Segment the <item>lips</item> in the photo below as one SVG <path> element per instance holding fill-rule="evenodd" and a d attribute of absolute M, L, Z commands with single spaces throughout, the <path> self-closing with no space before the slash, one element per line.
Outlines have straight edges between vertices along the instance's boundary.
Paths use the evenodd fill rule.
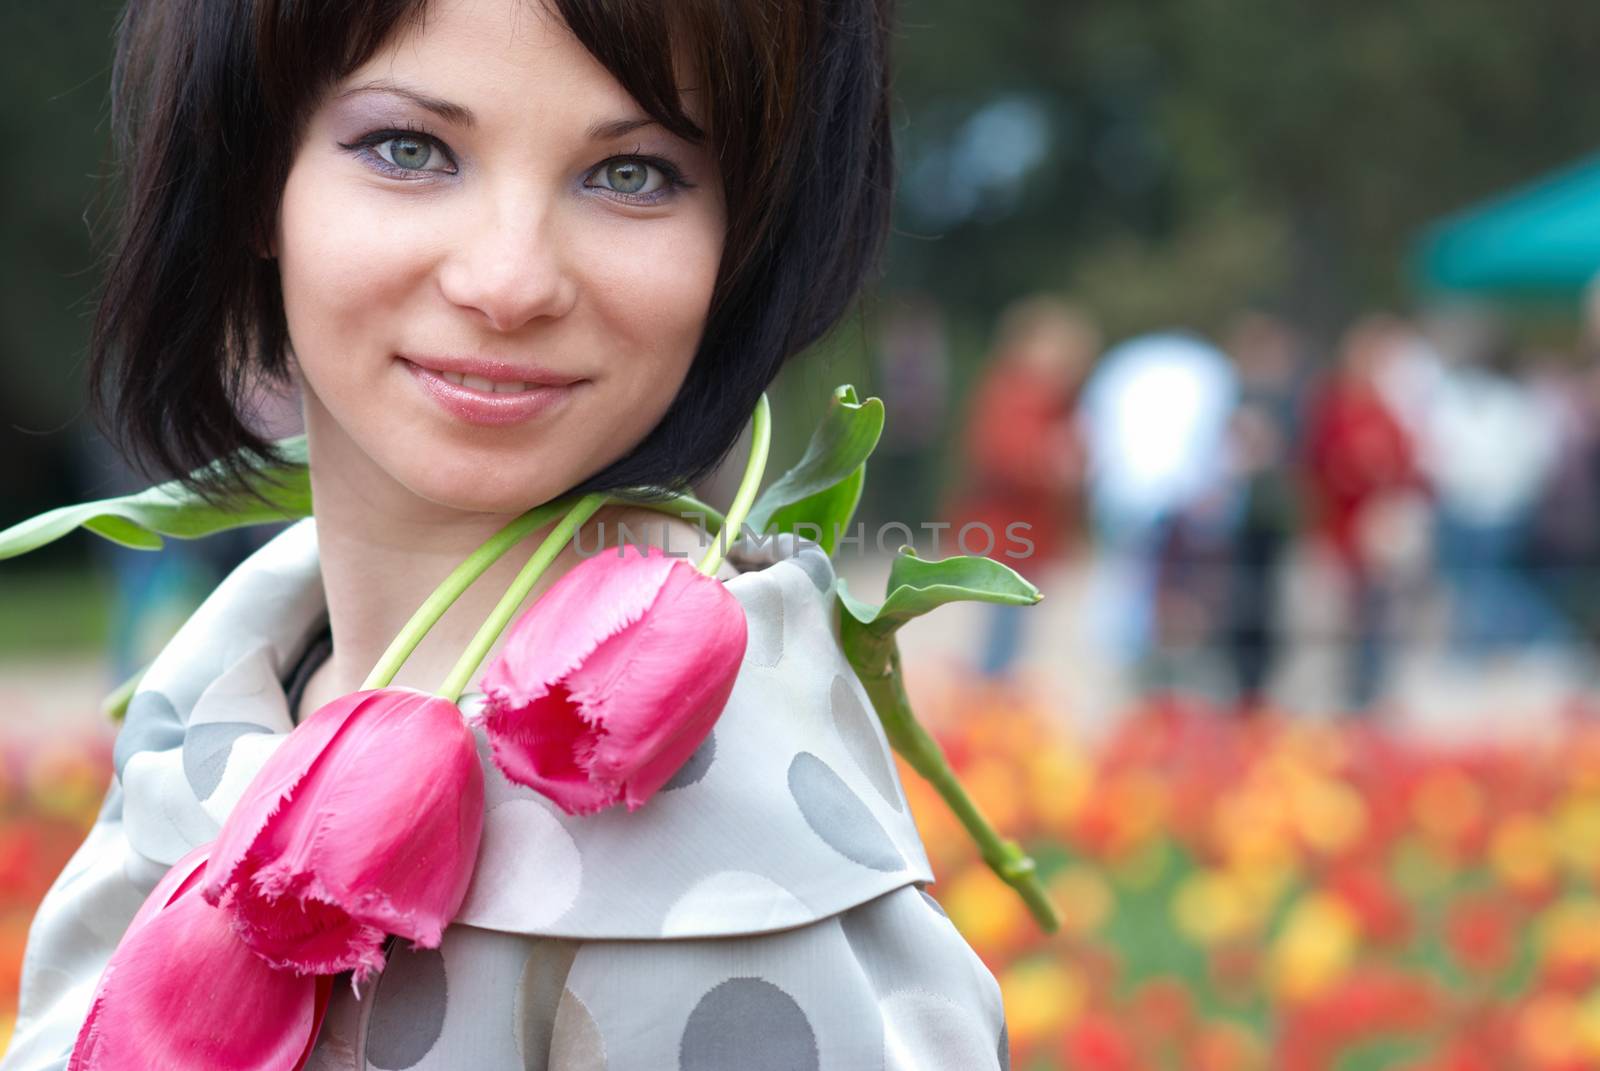
<path fill-rule="evenodd" d="M 425 357 L 402 357 L 398 359 L 422 389 L 447 415 L 470 424 L 487 427 L 501 427 L 526 422 L 565 404 L 585 380 L 544 369 L 494 361 Z"/>
<path fill-rule="evenodd" d="M 484 393 L 515 394 L 524 392 L 537 385 L 522 381 L 497 381 L 481 376 L 451 372 L 442 372 L 438 374 L 448 382 Z"/>

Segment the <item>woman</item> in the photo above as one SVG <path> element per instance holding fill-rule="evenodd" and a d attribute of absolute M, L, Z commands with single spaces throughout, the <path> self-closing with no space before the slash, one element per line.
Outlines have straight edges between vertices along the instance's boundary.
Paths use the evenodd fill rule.
<path fill-rule="evenodd" d="M 259 372 L 292 377 L 303 393 L 316 512 L 230 576 L 149 670 L 116 747 L 118 776 L 99 822 L 44 902 L 30 936 L 16 1034 L 4 1071 L 63 1066 L 107 958 L 164 869 L 215 832 L 253 772 L 300 718 L 358 687 L 388 641 L 441 577 L 509 518 L 568 491 L 683 486 L 721 460 L 781 364 L 833 325 L 873 267 L 886 226 L 891 175 L 885 12 L 870 0 L 727 4 L 505 0 L 396 0 L 337 5 L 270 0 L 133 0 L 120 29 L 116 105 L 128 166 L 127 223 L 111 267 L 94 343 L 98 391 L 130 445 L 164 471 L 183 474 L 217 457 L 271 454 L 234 401 Z M 748 654 L 715 734 L 646 811 L 572 819 L 485 768 L 489 808 L 472 891 L 438 951 L 391 950 L 388 966 L 359 993 L 339 985 L 307 1066 L 321 1068 L 970 1068 L 1007 1064 L 998 987 L 919 886 L 930 878 L 882 737 L 828 627 L 832 566 L 815 550 L 728 581 L 750 621 Z M 439 621 L 394 682 L 425 689 L 438 682 L 520 563 L 507 557 Z M 697 531 L 634 507 L 611 507 L 589 524 L 634 520 L 681 554 Z M 208 489 L 236 484 L 248 474 L 234 463 L 197 478 Z M 569 547 L 533 590 L 535 598 L 577 560 Z"/>

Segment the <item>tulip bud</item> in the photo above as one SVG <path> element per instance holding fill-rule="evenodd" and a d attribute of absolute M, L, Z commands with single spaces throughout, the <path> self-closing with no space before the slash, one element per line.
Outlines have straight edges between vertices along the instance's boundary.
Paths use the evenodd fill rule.
<path fill-rule="evenodd" d="M 652 546 L 647 553 L 626 545 L 616 555 L 608 551 L 584 560 L 555 583 L 513 626 L 501 653 L 489 665 L 482 680 L 487 702 L 482 722 L 493 747 L 493 759 L 509 779 L 540 791 L 569 814 L 589 814 L 622 802 L 635 811 L 687 761 L 714 726 L 730 695 L 747 643 L 743 606 L 717 580 Z"/>
<path fill-rule="evenodd" d="M 67 1067 L 69 1071 L 148 1071 L 153 1068 L 204 1068 L 221 1071 L 298 1071 L 308 1060 L 331 994 L 332 981 L 273 969 L 236 938 L 226 913 L 207 903 L 198 890 L 210 845 L 192 851 L 170 870 L 141 907 L 102 974 Z"/>
<path fill-rule="evenodd" d="M 474 742 L 454 702 L 420 692 L 393 688 L 350 694 L 325 705 L 288 736 L 247 789 L 222 828 L 205 874 L 203 896 L 230 913 L 238 937 L 271 965 L 307 973 L 332 974 L 352 969 L 358 983 L 383 966 L 382 944 L 387 934 L 401 935 L 421 947 L 436 947 L 464 898 L 475 865 L 483 818 L 484 785 Z"/>

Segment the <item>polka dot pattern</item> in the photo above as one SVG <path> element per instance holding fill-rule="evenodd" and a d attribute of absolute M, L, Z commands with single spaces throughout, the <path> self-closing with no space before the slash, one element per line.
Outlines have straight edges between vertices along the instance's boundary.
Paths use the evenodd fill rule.
<path fill-rule="evenodd" d="M 684 764 L 661 788 L 663 792 L 681 789 L 695 784 L 705 777 L 715 759 L 716 749 L 716 738 L 714 729 Z"/>
<path fill-rule="evenodd" d="M 117 736 L 113 751 L 114 768 L 118 777 L 122 778 L 126 765 L 133 755 L 143 752 L 159 752 L 171 750 L 184 744 L 184 727 L 172 702 L 160 691 L 148 689 L 136 692 L 130 702 L 123 725 Z"/>
<path fill-rule="evenodd" d="M 553 1025 L 553 1035 L 549 1057 L 548 1071 L 607 1071 L 608 1065 L 606 1047 L 599 1028 L 587 1005 L 569 990 L 565 990 L 561 998 Z"/>
<path fill-rule="evenodd" d="M 897 812 L 903 809 L 897 784 L 885 748 L 875 729 L 875 720 L 860 697 L 853 680 L 842 674 L 835 674 L 830 689 L 830 707 L 835 728 L 851 757 L 883 799 Z"/>
<path fill-rule="evenodd" d="M 747 640 L 745 663 L 759 667 L 774 667 L 782 660 L 784 649 L 784 607 L 782 590 L 773 581 L 760 574 L 760 581 L 740 590 L 747 620 Z"/>
<path fill-rule="evenodd" d="M 380 1071 L 402 1071 L 420 1064 L 439 1040 L 446 1018 L 448 991 L 444 955 L 437 949 L 410 951 L 394 943 L 389 953 L 388 963 L 377 984 L 372 1012 L 367 1024 L 365 1050 L 367 1063 Z"/>
<path fill-rule="evenodd" d="M 894 992 L 882 1000 L 880 1006 L 884 1022 L 884 1065 L 889 1068 L 923 1071 L 982 1071 L 996 1066 L 997 1055 L 984 1030 L 971 1011 L 943 996 L 918 990 Z"/>
<path fill-rule="evenodd" d="M 479 861 L 465 901 L 457 917 L 472 925 L 525 931 L 549 925 L 566 913 L 577 899 L 582 883 L 582 860 L 575 840 L 548 806 L 531 799 L 512 799 L 491 808 L 485 818 Z"/>
<path fill-rule="evenodd" d="M 190 725 L 183 740 L 183 761 L 184 771 L 199 800 L 204 801 L 210 798 L 222 781 L 228 758 L 234 744 L 241 736 L 268 732 L 265 727 L 253 723 L 226 722 Z"/>
<path fill-rule="evenodd" d="M 513 1005 L 513 1032 L 524 1067 L 543 1068 L 553 1041 L 554 1019 L 564 991 L 564 983 L 577 951 L 577 944 L 568 942 L 533 941 L 530 947 L 518 984 Z"/>
<path fill-rule="evenodd" d="M 801 924 L 811 919 L 813 914 L 806 905 L 773 881 L 751 871 L 729 871 L 710 876 L 698 882 L 677 899 L 668 911 L 662 929 L 663 937 L 691 937 L 715 930 L 718 920 L 733 909 L 750 918 L 764 929 L 779 929 Z"/>
<path fill-rule="evenodd" d="M 866 805 L 830 767 L 815 755 L 803 752 L 795 757 L 789 768 L 788 784 L 791 795 L 808 825 L 827 845 L 848 859 L 874 870 L 887 871 L 902 869 L 904 861 L 887 834 Z"/>
<path fill-rule="evenodd" d="M 819 1057 L 815 1033 L 803 1010 L 789 994 L 766 980 L 744 977 L 730 979 L 707 992 L 691 1012 L 680 1043 L 679 1071 L 819 1071 Z"/>
<path fill-rule="evenodd" d="M 834 573 L 828 558 L 818 549 L 813 547 L 806 549 L 790 560 L 793 565 L 805 572 L 819 593 L 828 593 L 834 581 Z"/>

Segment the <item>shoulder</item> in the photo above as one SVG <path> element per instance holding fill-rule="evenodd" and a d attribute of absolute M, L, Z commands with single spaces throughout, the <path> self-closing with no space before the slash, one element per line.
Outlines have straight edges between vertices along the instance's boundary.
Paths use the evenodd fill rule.
<path fill-rule="evenodd" d="M 481 927 L 549 937 L 640 939 L 748 934 L 784 929 L 820 920 L 909 884 L 933 879 L 881 727 L 838 642 L 831 563 L 813 546 L 732 578 L 726 586 L 745 608 L 750 628 L 745 658 L 727 706 L 705 743 L 664 789 L 636 813 L 615 810 L 584 817 L 566 816 L 536 793 L 509 783 L 489 763 L 485 841 L 475 881 L 458 921 Z"/>

